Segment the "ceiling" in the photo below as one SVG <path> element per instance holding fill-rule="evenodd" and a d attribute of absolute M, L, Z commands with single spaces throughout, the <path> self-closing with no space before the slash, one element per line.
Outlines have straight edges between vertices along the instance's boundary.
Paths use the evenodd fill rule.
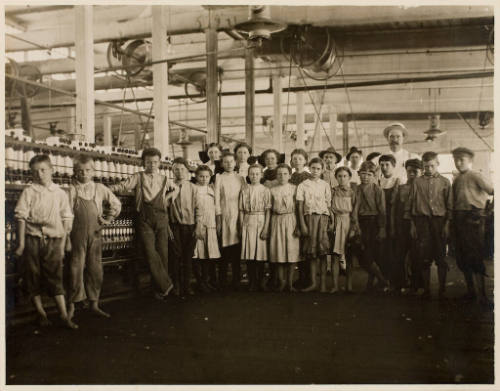
<path fill-rule="evenodd" d="M 493 65 L 486 53 L 493 46 L 492 37 L 494 10 L 492 6 L 270 6 L 271 19 L 289 26 L 284 32 L 276 34 L 255 51 L 256 129 L 257 149 L 262 150 L 271 145 L 269 120 L 273 115 L 272 75 L 282 76 L 285 149 L 292 149 L 296 118 L 296 89 L 305 87 L 305 129 L 310 140 L 316 127 L 322 135 L 320 146 L 327 147 L 330 142 L 342 150 L 342 121 L 349 120 L 349 144 L 361 146 L 367 151 L 379 149 L 384 143 L 381 133 L 387 123 L 402 120 L 409 126 L 411 148 L 418 152 L 431 148 L 444 152 L 462 143 L 479 151 L 488 151 L 493 144 L 493 118 L 487 127 L 480 127 L 478 112 L 493 112 Z M 169 118 L 202 129 L 206 128 L 206 103 L 197 103 L 187 97 L 183 82 L 196 71 L 205 69 L 205 30 L 211 12 L 218 25 L 218 63 L 221 73 L 221 133 L 233 139 L 243 139 L 245 130 L 245 39 L 233 29 L 235 25 L 248 19 L 248 7 L 244 6 L 168 6 L 169 19 L 167 33 L 170 39 Z M 5 6 L 6 30 L 6 56 L 23 65 L 34 65 L 43 76 L 43 83 L 67 91 L 74 91 L 74 6 L 17 6 Z M 150 111 L 154 87 L 146 77 L 134 80 L 129 84 L 113 72 L 104 72 L 109 66 L 106 54 L 112 40 L 150 39 L 153 8 L 148 5 L 94 5 L 94 49 L 96 98 L 135 110 Z M 328 38 L 337 45 L 343 66 L 327 82 L 310 79 L 288 56 L 283 44 L 297 26 L 310 25 L 308 35 L 316 49 Z M 53 91 L 41 90 L 30 102 L 37 137 L 46 137 L 49 122 L 58 121 L 57 127 L 69 133 L 74 125 L 74 98 Z M 101 133 L 104 116 L 111 116 L 114 134 L 119 133 L 126 144 L 134 143 L 136 131 L 142 131 L 144 124 L 137 115 L 96 104 L 96 134 Z M 441 127 L 448 132 L 432 145 L 425 143 L 423 131 L 429 127 L 428 116 L 434 113 L 442 114 Z M 193 143 L 190 153 L 194 159 L 203 139 L 203 133 L 189 131 Z M 6 99 L 9 112 L 19 112 L 19 99 Z M 176 141 L 180 126 L 173 125 L 171 140 Z M 322 121 L 316 125 L 317 112 L 322 112 Z M 174 153 L 178 153 L 181 147 L 173 146 Z M 331 122 L 334 112 L 338 121 Z"/>

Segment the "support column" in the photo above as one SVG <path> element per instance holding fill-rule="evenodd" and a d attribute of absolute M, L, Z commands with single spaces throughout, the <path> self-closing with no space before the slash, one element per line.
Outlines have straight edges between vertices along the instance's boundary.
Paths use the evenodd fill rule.
<path fill-rule="evenodd" d="M 214 11 L 209 10 L 209 27 L 205 30 L 206 40 L 207 63 L 206 67 L 207 77 L 207 143 L 217 142 L 218 143 L 220 139 L 220 130 L 218 127 L 218 81 L 217 60 L 218 40 L 216 27 L 216 21 L 214 15 Z"/>
<path fill-rule="evenodd" d="M 299 90 L 296 94 L 296 148 L 300 148 L 305 149 L 305 143 L 304 124 L 305 120 L 304 105 L 304 92 Z"/>
<path fill-rule="evenodd" d="M 336 145 L 336 133 L 337 113 L 335 107 L 330 105 L 329 108 L 329 135 L 331 143 L 333 143 L 333 145 L 337 150 Z"/>
<path fill-rule="evenodd" d="M 247 48 L 245 52 L 245 137 L 246 143 L 252 147 L 252 150 L 255 150 L 255 92 L 254 69 L 254 48 Z"/>
<path fill-rule="evenodd" d="M 68 133 L 71 139 L 77 139 L 75 138 L 76 128 L 76 108 L 74 107 L 70 107 L 68 113 L 69 118 L 68 123 Z"/>
<path fill-rule="evenodd" d="M 342 147 L 344 157 L 348 152 L 349 148 L 349 123 L 348 121 L 344 121 L 343 123 L 342 142 Z"/>
<path fill-rule="evenodd" d="M 84 140 L 90 143 L 95 143 L 94 82 L 94 63 L 93 30 L 93 5 L 78 5 L 74 7 L 75 25 L 75 43 L 76 59 L 75 63 L 76 79 L 76 139 Z"/>
<path fill-rule="evenodd" d="M 103 117 L 103 140 L 104 146 L 112 146 L 112 117 L 109 115 L 107 115 Z"/>
<path fill-rule="evenodd" d="M 143 134 L 141 127 L 137 126 L 134 130 L 134 148 L 135 150 L 139 150 L 141 149 L 141 145 Z M 147 132 L 147 128 L 143 131 Z"/>
<path fill-rule="evenodd" d="M 316 116 L 315 123 L 314 133 L 313 138 L 313 145 L 312 150 L 318 153 L 323 149 L 323 141 L 322 143 L 323 133 L 322 120 L 323 106 L 321 101 L 323 96 L 323 92 L 317 92 L 316 97 L 317 102 L 310 102 L 316 106 L 315 114 Z M 318 114 L 316 115 L 316 111 L 318 109 Z"/>
<path fill-rule="evenodd" d="M 163 156 L 167 156 L 169 151 L 169 134 L 168 111 L 168 62 L 153 65 L 153 80 L 154 94 L 153 98 L 154 106 L 154 146 L 160 150 Z M 167 38 L 168 6 L 154 5 L 152 9 L 152 61 L 166 60 L 168 47 Z"/>
<path fill-rule="evenodd" d="M 272 147 L 282 153 L 284 152 L 283 148 L 282 133 L 282 85 L 281 81 L 282 81 L 281 75 L 277 74 L 272 76 L 273 96 L 274 97 L 273 104 L 274 113 L 273 118 L 273 143 Z"/>

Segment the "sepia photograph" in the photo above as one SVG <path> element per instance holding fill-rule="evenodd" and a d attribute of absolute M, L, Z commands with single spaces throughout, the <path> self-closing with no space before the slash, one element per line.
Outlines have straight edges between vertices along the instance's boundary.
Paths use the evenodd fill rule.
<path fill-rule="evenodd" d="M 252 386 L 256 389 L 282 385 L 326 385 L 325 389 L 378 386 L 471 389 L 472 385 L 495 389 L 494 236 L 495 139 L 494 132 L 494 2 L 353 2 L 137 1 L 53 2 L 3 1 L 0 7 L 4 67 L 4 121 L 3 152 L 4 254 L 1 270 L 0 389 L 66 388 L 70 389 L 134 386 Z"/>

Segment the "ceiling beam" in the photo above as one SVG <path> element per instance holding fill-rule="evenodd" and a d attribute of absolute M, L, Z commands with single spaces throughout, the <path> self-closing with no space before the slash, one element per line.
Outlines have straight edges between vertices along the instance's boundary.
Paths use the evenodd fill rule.
<path fill-rule="evenodd" d="M 6 11 L 5 14 L 7 16 L 12 16 L 26 14 L 37 13 L 50 12 L 69 9 L 73 8 L 73 5 L 44 6 L 37 7 L 29 6 L 29 5 L 24 8 L 14 9 L 16 10 Z M 7 9 L 10 7 L 6 7 Z"/>
<path fill-rule="evenodd" d="M 25 23 L 24 23 L 20 20 L 14 16 L 7 16 L 6 14 L 5 19 L 5 23 L 6 25 L 14 28 L 23 32 L 25 32 L 27 31 L 27 27 Z"/>

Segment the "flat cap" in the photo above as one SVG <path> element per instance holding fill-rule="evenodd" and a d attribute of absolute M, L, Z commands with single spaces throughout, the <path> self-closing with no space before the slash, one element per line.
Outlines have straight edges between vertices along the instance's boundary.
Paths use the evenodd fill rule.
<path fill-rule="evenodd" d="M 459 147 L 452 150 L 452 154 L 454 157 L 456 156 L 465 155 L 463 154 L 468 155 L 472 158 L 474 157 L 474 152 L 468 148 L 464 147 Z"/>

